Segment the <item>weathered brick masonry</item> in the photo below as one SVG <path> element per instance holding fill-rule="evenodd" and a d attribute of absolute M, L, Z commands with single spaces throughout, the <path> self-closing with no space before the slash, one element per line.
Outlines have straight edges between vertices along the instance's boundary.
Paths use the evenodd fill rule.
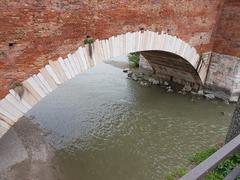
<path fill-rule="evenodd" d="M 90 35 L 94 38 L 104 39 L 115 35 L 138 30 L 142 27 L 154 31 L 164 31 L 177 36 L 195 47 L 199 53 L 215 51 L 220 54 L 224 54 L 234 56 L 239 56 L 239 11 L 240 9 L 239 0 L 227 0 L 224 5 L 224 0 L 122 0 L 83 0 L 79 1 L 71 0 L 1 0 L 0 6 L 0 97 L 2 97 L 7 93 L 8 85 L 13 81 L 25 79 L 36 72 L 50 60 L 54 60 L 60 56 L 65 57 L 68 53 L 73 51 L 82 44 L 82 42 L 86 35 Z"/>
<path fill-rule="evenodd" d="M 223 6 L 221 15 L 218 23 L 216 29 L 216 33 L 213 34 L 214 43 L 213 50 L 211 51 L 215 52 L 212 54 L 208 77 L 206 83 L 207 86 L 212 89 L 217 93 L 218 93 L 219 97 L 228 97 L 230 94 L 230 99 L 236 101 L 240 92 L 240 22 L 239 24 L 240 18 L 240 0 L 227 0 Z"/>

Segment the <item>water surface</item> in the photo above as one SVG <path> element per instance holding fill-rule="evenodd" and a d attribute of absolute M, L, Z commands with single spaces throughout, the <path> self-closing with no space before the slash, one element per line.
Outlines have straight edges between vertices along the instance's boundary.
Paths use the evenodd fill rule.
<path fill-rule="evenodd" d="M 50 142 L 57 150 L 56 155 L 65 180 L 151 180 L 164 179 L 164 175 L 170 170 L 182 165 L 186 164 L 189 155 L 201 149 L 218 144 L 223 142 L 234 106 L 216 100 L 212 101 L 197 97 L 187 96 L 166 92 L 158 86 L 148 87 L 141 87 L 135 82 L 126 78 L 126 74 L 122 73 L 121 69 L 106 64 L 102 64 L 80 75 L 64 84 L 39 103 L 36 107 L 32 109 L 28 115 L 35 116 L 34 121 L 40 122 L 41 127 L 48 129 L 51 132 L 48 137 Z"/>

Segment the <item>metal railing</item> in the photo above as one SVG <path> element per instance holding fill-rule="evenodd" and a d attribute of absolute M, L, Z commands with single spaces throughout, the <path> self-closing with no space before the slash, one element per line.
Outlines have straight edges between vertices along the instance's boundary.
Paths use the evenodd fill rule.
<path fill-rule="evenodd" d="M 233 139 L 228 143 L 226 144 L 212 155 L 207 159 L 191 170 L 184 176 L 179 179 L 181 180 L 197 180 L 201 179 L 211 171 L 221 162 L 231 155 L 235 153 L 240 150 L 240 135 L 239 135 Z M 237 170 L 240 168 L 236 168 L 225 178 L 235 179 L 235 177 L 239 175 L 239 171 Z"/>

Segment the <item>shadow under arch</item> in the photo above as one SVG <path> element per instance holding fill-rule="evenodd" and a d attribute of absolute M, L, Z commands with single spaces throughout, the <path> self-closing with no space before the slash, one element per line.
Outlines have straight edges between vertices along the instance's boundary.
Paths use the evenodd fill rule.
<path fill-rule="evenodd" d="M 176 54 L 170 52 L 153 50 L 147 50 L 149 51 L 144 51 L 138 52 L 143 56 L 144 60 L 142 61 L 147 61 L 154 70 L 154 73 L 158 76 L 164 80 L 171 81 L 183 85 L 187 83 L 190 83 L 192 87 L 197 87 L 196 89 L 201 86 L 203 85 L 203 83 L 197 71 L 187 60 Z"/>

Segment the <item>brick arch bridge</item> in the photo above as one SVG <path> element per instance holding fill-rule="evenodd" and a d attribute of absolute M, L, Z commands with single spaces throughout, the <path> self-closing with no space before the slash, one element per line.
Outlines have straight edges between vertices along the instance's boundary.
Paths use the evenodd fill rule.
<path fill-rule="evenodd" d="M 22 87 L 24 90 L 23 95 L 19 96 L 19 92 L 13 89 L 10 89 L 8 94 L 0 101 L 0 137 L 3 136 L 14 123 L 43 98 L 45 97 L 55 89 L 66 81 L 71 79 L 90 68 L 95 66 L 99 63 L 110 60 L 111 58 L 126 55 L 135 52 L 143 52 L 143 54 L 148 54 L 152 52 L 163 54 L 169 53 L 170 55 L 176 59 L 169 59 L 168 65 L 170 64 L 175 60 L 183 60 L 186 62 L 180 61 L 178 63 L 186 65 L 187 64 L 192 70 L 198 74 L 199 83 L 204 84 L 206 76 L 206 68 L 201 61 L 201 59 L 195 48 L 192 47 L 187 43 L 176 37 L 167 34 L 149 31 L 145 31 L 143 32 L 140 31 L 136 32 L 131 32 L 109 38 L 105 40 L 96 40 L 92 45 L 92 53 L 91 58 L 89 52 L 89 46 L 79 47 L 78 50 L 71 54 L 68 54 L 65 59 L 60 58 L 56 61 L 51 61 L 43 68 L 39 70 L 39 73 L 33 75 L 22 82 Z"/>

